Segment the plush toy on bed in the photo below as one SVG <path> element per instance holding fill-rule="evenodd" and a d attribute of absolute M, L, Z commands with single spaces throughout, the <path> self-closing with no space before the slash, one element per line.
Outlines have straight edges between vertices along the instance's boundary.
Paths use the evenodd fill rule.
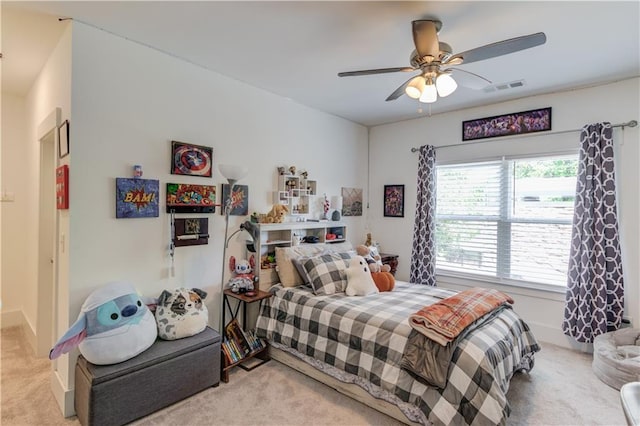
<path fill-rule="evenodd" d="M 155 342 L 157 335 L 156 322 L 153 315 L 137 293 L 133 285 L 123 282 L 114 282 L 101 287 L 90 294 L 82 305 L 80 313 L 76 321 L 54 346 L 48 357 L 52 360 L 78 346 L 81 354 L 91 363 L 101 365 L 120 363 L 134 357 L 147 349 Z"/>
<path fill-rule="evenodd" d="M 370 268 L 372 272 L 390 272 L 391 268 L 390 266 L 382 263 L 381 258 L 377 253 L 373 253 L 373 250 L 369 247 L 365 245 L 357 245 L 356 250 L 357 254 L 363 257 L 369 264 Z"/>
<path fill-rule="evenodd" d="M 172 291 L 164 290 L 158 299 L 155 315 L 159 338 L 166 340 L 174 340 L 195 335 L 201 332 L 206 328 L 208 320 L 208 310 L 202 299 L 206 299 L 207 293 L 197 288 L 188 289 L 186 288 L 177 288 Z"/>
<path fill-rule="evenodd" d="M 371 272 L 372 278 L 376 286 L 380 292 L 388 291 L 392 291 L 395 286 L 395 277 L 389 272 L 379 271 L 381 272 Z"/>
<path fill-rule="evenodd" d="M 375 293 L 378 293 L 379 291 L 374 282 L 367 261 L 361 256 L 354 256 L 350 261 L 349 266 L 346 270 L 347 280 L 347 286 L 345 292 L 347 296 L 364 296 Z"/>
<path fill-rule="evenodd" d="M 247 260 L 243 259 L 236 261 L 235 256 L 230 256 L 229 267 L 234 276 L 229 280 L 228 287 L 235 293 L 250 293 L 254 291 L 256 279 L 255 275 L 252 273 L 255 266 L 255 261 L 253 255 Z"/>

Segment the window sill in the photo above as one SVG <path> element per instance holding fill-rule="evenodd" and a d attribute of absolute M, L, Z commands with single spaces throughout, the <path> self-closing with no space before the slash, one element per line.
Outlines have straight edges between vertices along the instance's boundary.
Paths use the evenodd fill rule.
<path fill-rule="evenodd" d="M 543 284 L 503 279 L 492 277 L 484 277 L 470 274 L 458 273 L 452 271 L 440 270 L 436 270 L 436 281 L 439 286 L 447 287 L 447 284 L 472 288 L 480 286 L 484 287 L 493 288 L 509 293 L 558 301 L 565 301 L 566 287 L 561 287 Z"/>

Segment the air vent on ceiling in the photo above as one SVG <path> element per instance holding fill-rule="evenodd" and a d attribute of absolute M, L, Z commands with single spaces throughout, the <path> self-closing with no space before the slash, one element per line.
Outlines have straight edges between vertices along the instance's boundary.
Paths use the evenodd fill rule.
<path fill-rule="evenodd" d="M 516 88 L 523 87 L 525 84 L 524 80 L 519 80 L 506 83 L 498 83 L 487 86 L 483 88 L 483 91 L 487 93 L 499 91 Z"/>

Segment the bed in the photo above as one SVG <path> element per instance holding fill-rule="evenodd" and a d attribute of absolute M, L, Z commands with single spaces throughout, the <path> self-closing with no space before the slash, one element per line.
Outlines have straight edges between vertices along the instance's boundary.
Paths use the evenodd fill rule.
<path fill-rule="evenodd" d="M 316 295 L 309 285 L 285 287 L 280 284 L 271 287 L 272 296 L 262 305 L 256 324 L 257 335 L 268 340 L 274 357 L 324 382 L 333 382 L 334 388 L 406 423 L 446 425 L 455 424 L 503 425 L 511 412 L 506 396 L 511 377 L 518 371 L 529 371 L 533 366 L 535 353 L 539 347 L 527 324 L 511 309 L 503 309 L 476 327 L 457 342 L 443 387 L 434 386 L 403 366 L 403 356 L 408 343 L 415 338 L 416 331 L 409 325 L 408 317 L 426 305 L 431 304 L 457 293 L 451 290 L 396 281 L 395 290 L 361 297 L 349 297 L 342 293 Z"/>

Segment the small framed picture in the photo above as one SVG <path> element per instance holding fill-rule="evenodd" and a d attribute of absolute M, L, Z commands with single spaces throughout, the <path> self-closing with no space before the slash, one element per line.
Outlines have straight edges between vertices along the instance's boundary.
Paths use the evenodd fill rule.
<path fill-rule="evenodd" d="M 171 174 L 182 175 L 188 175 L 206 177 L 212 177 L 213 163 L 213 149 L 210 147 L 190 144 L 177 141 L 172 141 L 171 148 L 172 148 L 171 167 Z"/>
<path fill-rule="evenodd" d="M 58 150 L 59 158 L 62 158 L 69 154 L 69 121 L 65 120 L 58 128 Z"/>
<path fill-rule="evenodd" d="M 404 185 L 384 185 L 384 217 L 404 217 Z"/>
<path fill-rule="evenodd" d="M 222 196 L 221 203 L 223 204 L 221 208 L 221 214 L 225 214 L 225 204 L 231 195 L 230 202 L 230 208 L 229 215 L 239 215 L 244 216 L 248 214 L 248 185 L 235 185 L 231 194 L 230 193 L 230 184 L 222 184 Z"/>

